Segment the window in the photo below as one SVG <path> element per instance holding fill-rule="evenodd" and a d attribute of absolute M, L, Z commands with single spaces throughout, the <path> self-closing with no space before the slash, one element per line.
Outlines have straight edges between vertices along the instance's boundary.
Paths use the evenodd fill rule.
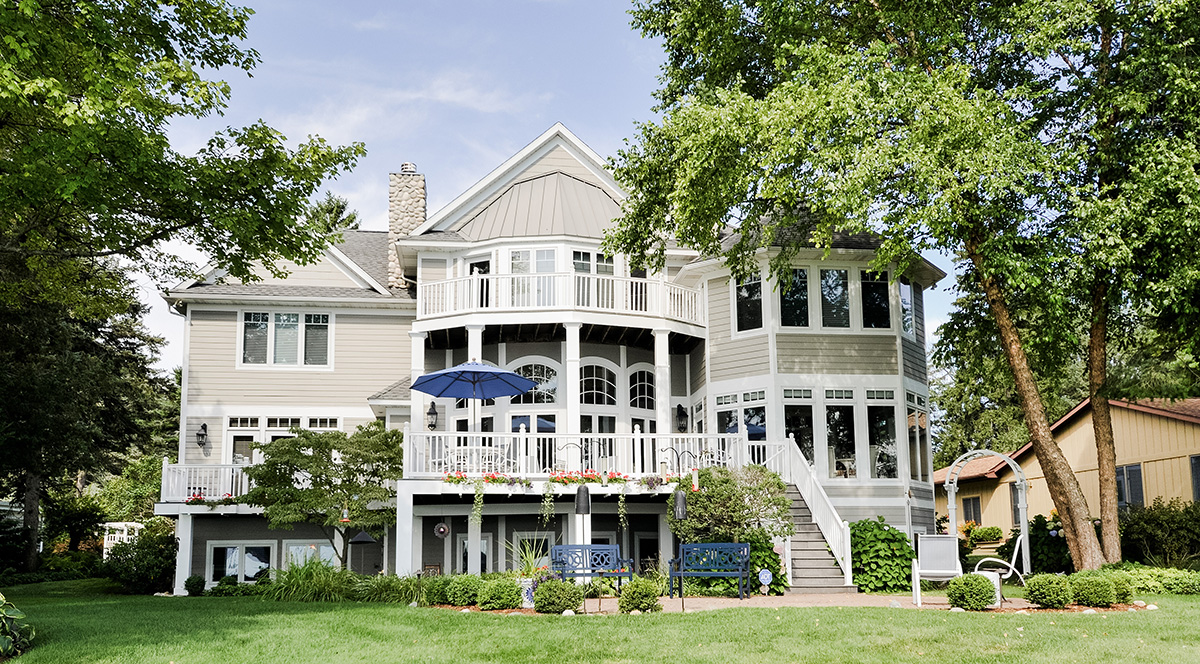
<path fill-rule="evenodd" d="M 319 417 L 321 418 L 308 418 L 308 429 L 338 429 L 338 418 Z"/>
<path fill-rule="evenodd" d="M 868 389 L 866 392 L 866 398 L 869 400 L 890 400 L 895 398 L 893 390 L 872 390 Z"/>
<path fill-rule="evenodd" d="M 911 336 L 915 336 L 915 315 L 914 292 L 914 284 L 909 281 L 907 277 L 901 277 L 900 282 L 900 296 L 902 332 L 906 335 Z M 919 289 L 919 285 L 915 286 Z"/>
<path fill-rule="evenodd" d="M 557 372 L 553 369 L 541 364 L 528 364 L 517 368 L 515 372 L 524 377 L 537 383 L 535 387 L 523 394 L 512 397 L 511 404 L 556 403 L 557 381 Z"/>
<path fill-rule="evenodd" d="M 237 543 L 215 542 L 209 545 L 209 570 L 207 582 L 214 583 L 227 576 L 236 577 L 239 583 L 253 581 L 269 574 L 272 558 L 273 547 L 270 543 L 260 542 Z"/>
<path fill-rule="evenodd" d="M 739 282 L 735 290 L 736 300 L 737 331 L 744 331 L 762 328 L 762 313 L 761 280 L 759 276 L 753 276 Z"/>
<path fill-rule="evenodd" d="M 909 449 L 910 479 L 923 482 L 928 480 L 929 466 L 924 452 L 928 445 L 928 414 L 910 407 L 907 410 Z"/>
<path fill-rule="evenodd" d="M 1144 506 L 1142 472 L 1140 463 L 1116 467 L 1117 497 L 1119 509 L 1124 509 L 1130 506 Z"/>
<path fill-rule="evenodd" d="M 325 366 L 329 365 L 329 347 L 330 315 L 289 313 L 244 312 L 242 332 L 242 363 L 256 365 L 293 366 Z"/>
<path fill-rule="evenodd" d="M 878 406 L 872 405 L 867 407 L 870 462 L 870 478 L 896 478 L 898 465 L 896 441 L 896 419 L 895 408 L 891 406 Z"/>
<path fill-rule="evenodd" d="M 853 399 L 854 397 L 853 390 L 833 389 L 827 389 L 825 392 L 825 399 Z"/>
<path fill-rule="evenodd" d="M 758 441 L 765 440 L 766 436 L 766 410 L 765 406 L 756 406 L 743 408 L 743 421 L 747 438 L 752 441 Z M 751 460 L 755 463 L 762 463 L 764 460 Z"/>
<path fill-rule="evenodd" d="M 1192 482 L 1193 488 L 1193 501 L 1200 504 L 1200 455 L 1190 457 Z"/>
<path fill-rule="evenodd" d="M 1010 486 L 1010 497 L 1012 517 L 1012 526 L 1017 529 L 1020 525 L 1020 500 L 1018 487 L 1016 482 L 1013 482 Z"/>
<path fill-rule="evenodd" d="M 552 274 L 555 270 L 555 249 L 539 249 L 534 251 L 526 250 L 514 250 L 510 252 L 510 270 L 513 275 L 528 275 L 535 273 L 542 276 L 513 277 L 511 295 L 514 306 L 522 307 L 535 306 L 555 306 L 555 282 Z"/>
<path fill-rule="evenodd" d="M 616 376 L 614 372 L 600 365 L 586 365 L 581 368 L 580 393 L 580 400 L 582 404 L 597 405 L 617 405 L 616 395 L 617 393 Z"/>
<path fill-rule="evenodd" d="M 822 326 L 829 328 L 850 328 L 849 283 L 848 271 L 843 269 L 822 269 L 820 273 L 820 285 L 822 313 Z"/>
<path fill-rule="evenodd" d="M 809 327 L 808 300 L 808 284 L 807 269 L 793 269 L 790 286 L 786 290 L 782 290 L 780 295 L 781 317 L 781 325 L 789 327 Z"/>
<path fill-rule="evenodd" d="M 724 410 L 716 412 L 716 432 L 722 434 L 735 434 L 739 432 L 738 415 L 740 411 L 736 410 Z"/>
<path fill-rule="evenodd" d="M 808 399 L 812 398 L 812 389 L 784 389 L 784 398 L 789 399 L 793 398 L 800 399 Z"/>
<path fill-rule="evenodd" d="M 269 417 L 267 420 L 267 429 L 284 429 L 299 428 L 300 424 L 301 418 L 297 417 Z"/>
<path fill-rule="evenodd" d="M 861 300 L 862 312 L 862 324 L 864 328 L 879 329 L 890 328 L 890 313 L 888 272 L 882 272 L 860 271 Z"/>
<path fill-rule="evenodd" d="M 963 522 L 972 521 L 977 524 L 982 524 L 981 509 L 981 501 L 980 497 L 965 497 L 962 499 L 963 509 Z"/>
<path fill-rule="evenodd" d="M 759 391 L 748 392 L 742 393 L 742 398 L 743 402 L 759 401 L 765 399 L 765 390 L 757 390 Z"/>
<path fill-rule="evenodd" d="M 720 395 L 715 398 L 716 405 L 724 405 L 735 404 L 738 402 L 738 398 L 736 394 L 730 395 Z"/>
<path fill-rule="evenodd" d="M 257 429 L 259 425 L 257 417 L 229 417 L 229 428 L 250 428 Z"/>
<path fill-rule="evenodd" d="M 285 552 L 284 564 L 289 567 L 303 564 L 311 560 L 318 559 L 336 565 L 336 553 L 332 545 L 327 541 L 301 541 L 289 540 L 284 542 Z"/>
<path fill-rule="evenodd" d="M 829 478 L 852 478 L 857 476 L 856 468 L 854 410 L 852 406 L 826 406 L 826 422 L 828 442 L 829 468 Z"/>
<path fill-rule="evenodd" d="M 814 460 L 814 449 L 813 418 L 812 405 L 803 404 L 784 404 L 785 434 L 792 437 L 807 461 L 811 464 Z"/>
<path fill-rule="evenodd" d="M 655 409 L 655 376 L 651 371 L 634 371 L 630 378 L 630 407 L 651 410 Z"/>
<path fill-rule="evenodd" d="M 698 434 L 703 434 L 705 429 L 704 418 L 704 411 L 705 409 L 703 400 L 693 404 L 692 412 L 693 422 L 693 431 Z"/>

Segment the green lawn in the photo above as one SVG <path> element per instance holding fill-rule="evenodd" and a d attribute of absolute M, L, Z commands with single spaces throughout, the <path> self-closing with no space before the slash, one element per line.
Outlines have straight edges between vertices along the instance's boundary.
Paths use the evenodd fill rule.
<path fill-rule="evenodd" d="M 266 602 L 255 598 L 179 598 L 133 597 L 106 594 L 100 581 L 35 584 L 3 590 L 39 630 L 35 648 L 19 659 L 20 664 L 87 662 L 186 664 L 269 662 L 273 664 L 324 662 L 726 662 L 731 661 L 929 663 L 1107 662 L 1170 663 L 1200 662 L 1200 597 L 1146 597 L 1162 607 L 1161 611 L 1091 615 L 956 614 L 900 609 L 738 609 L 688 614 L 595 617 L 527 616 L 515 617 L 367 604 L 301 604 Z"/>

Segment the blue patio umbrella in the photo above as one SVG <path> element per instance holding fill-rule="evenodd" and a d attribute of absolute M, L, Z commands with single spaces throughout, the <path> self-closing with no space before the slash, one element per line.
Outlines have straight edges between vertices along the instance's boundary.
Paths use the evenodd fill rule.
<path fill-rule="evenodd" d="M 537 385 L 535 381 L 526 378 L 514 372 L 481 362 L 469 361 L 450 368 L 432 372 L 419 377 L 412 385 L 412 389 L 437 397 L 480 399 L 487 399 L 524 394 Z"/>

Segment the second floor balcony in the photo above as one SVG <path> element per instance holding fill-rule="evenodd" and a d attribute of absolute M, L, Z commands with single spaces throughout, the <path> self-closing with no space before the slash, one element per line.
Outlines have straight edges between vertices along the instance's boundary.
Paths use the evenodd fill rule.
<path fill-rule="evenodd" d="M 566 310 L 588 311 L 657 318 L 698 326 L 705 325 L 705 316 L 699 290 L 656 280 L 605 275 L 573 273 L 532 273 L 499 275 L 481 274 L 420 284 L 418 288 L 418 318 L 427 319 L 470 313 Z"/>

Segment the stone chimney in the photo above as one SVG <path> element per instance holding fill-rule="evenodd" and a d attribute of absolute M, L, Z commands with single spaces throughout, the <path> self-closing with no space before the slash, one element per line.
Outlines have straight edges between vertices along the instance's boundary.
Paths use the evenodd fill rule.
<path fill-rule="evenodd" d="M 389 173 L 389 219 L 388 286 L 392 288 L 404 288 L 406 284 L 397 251 L 396 242 L 409 235 L 426 221 L 426 191 L 424 175 L 417 173 L 415 163 L 403 163 L 399 173 Z"/>

